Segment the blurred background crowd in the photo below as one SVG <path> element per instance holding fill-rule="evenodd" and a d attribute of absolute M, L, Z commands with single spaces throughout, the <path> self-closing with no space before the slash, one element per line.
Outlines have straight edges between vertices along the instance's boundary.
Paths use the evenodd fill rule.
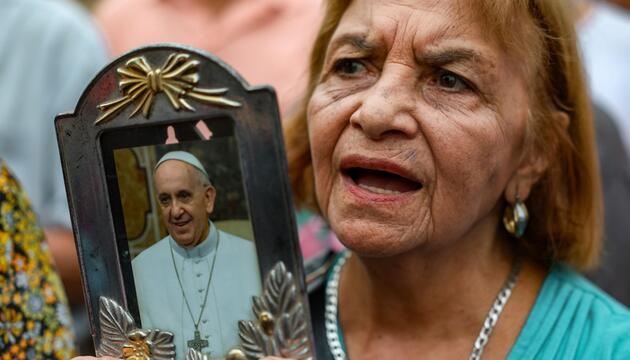
<path fill-rule="evenodd" d="M 271 84 L 276 89 L 283 119 L 287 119 L 298 105 L 307 80 L 308 55 L 323 12 L 322 0 L 2 0 L 0 15 L 0 160 L 0 285 L 0 358 L 68 358 L 71 353 L 89 354 L 92 350 L 76 254 L 53 122 L 55 114 L 73 111 L 81 93 L 93 76 L 109 61 L 137 47 L 164 42 L 185 44 L 211 52 L 232 66 L 251 84 Z M 575 24 L 581 45 L 583 60 L 592 95 L 605 205 L 605 243 L 600 267 L 588 276 L 625 305 L 630 305 L 630 210 L 630 33 L 630 0 L 571 0 L 575 9 Z M 307 209 L 296 209 L 302 249 L 308 271 L 341 246 L 323 221 Z"/>

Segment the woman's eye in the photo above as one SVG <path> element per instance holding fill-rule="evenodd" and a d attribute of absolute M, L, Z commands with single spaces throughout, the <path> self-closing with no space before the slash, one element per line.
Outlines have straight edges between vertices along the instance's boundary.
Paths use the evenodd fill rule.
<path fill-rule="evenodd" d="M 339 74 L 344 75 L 354 75 L 364 70 L 365 70 L 365 65 L 358 60 L 354 59 L 341 59 L 336 62 L 334 66 L 334 71 Z"/>
<path fill-rule="evenodd" d="M 441 71 L 438 75 L 437 83 L 440 87 L 450 91 L 464 91 L 470 89 L 470 86 L 459 76 L 451 72 L 447 71 Z"/>

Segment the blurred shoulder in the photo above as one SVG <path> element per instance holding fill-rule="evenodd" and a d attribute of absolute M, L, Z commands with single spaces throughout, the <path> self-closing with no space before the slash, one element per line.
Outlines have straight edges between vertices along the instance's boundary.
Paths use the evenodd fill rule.
<path fill-rule="evenodd" d="M 153 6 L 158 5 L 158 1 L 154 0 L 136 0 L 132 1 L 126 0 L 109 0 L 105 1 L 100 1 L 94 10 L 95 15 L 99 18 L 113 18 L 121 16 L 130 16 L 136 15 L 144 8 L 148 6 Z"/>
<path fill-rule="evenodd" d="M 88 29 L 93 27 L 91 19 L 87 11 L 79 5 L 74 2 L 67 0 L 5 0 L 2 5 L 4 14 L 20 20 L 22 27 L 39 27 L 43 26 L 47 28 L 55 26 L 61 28 L 75 28 Z"/>
<path fill-rule="evenodd" d="M 69 77 L 78 79 L 82 89 L 87 79 L 105 64 L 108 58 L 107 50 L 103 38 L 86 10 L 77 4 L 68 0 L 3 0 L 0 9 L 0 46 L 3 52 L 9 53 L 10 49 L 17 66 L 24 66 L 24 61 L 36 64 L 47 62 L 49 69 L 55 69 L 50 75 L 54 80 L 55 72 L 60 72 L 65 80 Z M 48 78 L 49 83 L 54 82 Z"/>
<path fill-rule="evenodd" d="M 104 33 L 114 54 L 118 54 L 140 45 L 135 42 L 133 46 L 129 45 L 124 38 L 129 37 L 135 40 L 140 35 L 137 33 L 143 33 L 155 30 L 157 28 L 164 28 L 164 21 L 166 20 L 172 25 L 174 14 L 170 16 L 164 10 L 174 1 L 168 0 L 164 1 L 152 0 L 109 0 L 105 1 L 99 1 L 93 12 L 95 20 L 99 27 Z M 118 44 L 122 42 L 125 46 Z"/>
<path fill-rule="evenodd" d="M 534 306 L 510 354 L 510 359 L 531 358 L 588 358 L 607 359 L 630 358 L 630 311 L 621 304 L 566 265 L 558 264 L 552 267 L 541 289 Z"/>

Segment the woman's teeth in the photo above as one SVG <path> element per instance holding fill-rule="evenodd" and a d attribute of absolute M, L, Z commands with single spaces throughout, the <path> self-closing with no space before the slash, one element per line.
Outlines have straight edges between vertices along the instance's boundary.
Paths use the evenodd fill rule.
<path fill-rule="evenodd" d="M 358 184 L 358 186 L 371 192 L 379 194 L 392 195 L 402 194 L 401 193 L 400 191 L 385 189 L 377 187 L 367 185 L 363 184 Z"/>

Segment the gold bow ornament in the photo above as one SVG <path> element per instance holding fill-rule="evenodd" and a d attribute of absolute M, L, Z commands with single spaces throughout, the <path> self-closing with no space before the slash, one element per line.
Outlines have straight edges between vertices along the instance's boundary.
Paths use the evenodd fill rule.
<path fill-rule="evenodd" d="M 121 76 L 119 87 L 123 97 L 98 105 L 98 109 L 102 112 L 101 116 L 96 120 L 95 124 L 107 121 L 125 108 L 131 103 L 136 102 L 136 106 L 129 116 L 130 118 L 142 110 L 143 115 L 147 118 L 155 95 L 161 92 L 165 93 L 174 109 L 178 111 L 183 108 L 189 111 L 196 111 L 184 98 L 187 97 L 214 105 L 230 107 L 241 107 L 239 102 L 222 97 L 228 90 L 227 88 L 206 89 L 197 87 L 199 79 L 198 67 L 200 62 L 191 58 L 190 54 L 180 53 L 173 53 L 168 57 L 163 66 L 157 69 L 153 69 L 144 56 L 135 57 L 126 62 L 125 66 L 119 67 L 116 72 Z"/>

